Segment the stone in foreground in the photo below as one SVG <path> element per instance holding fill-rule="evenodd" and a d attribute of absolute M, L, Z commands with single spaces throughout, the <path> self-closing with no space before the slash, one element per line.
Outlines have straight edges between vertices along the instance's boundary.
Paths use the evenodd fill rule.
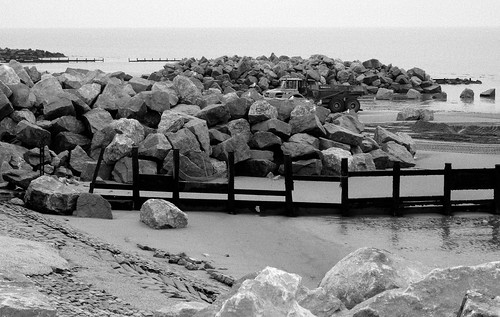
<path fill-rule="evenodd" d="M 65 215 L 70 214 L 75 210 L 77 198 L 82 192 L 78 190 L 75 186 L 71 186 L 51 176 L 41 176 L 31 182 L 25 194 L 25 202 L 28 207 L 39 212 L 46 213 L 52 213 Z"/>
<path fill-rule="evenodd" d="M 430 269 L 419 263 L 410 261 L 384 250 L 373 248 L 361 248 L 347 256 L 335 265 L 325 276 L 320 284 L 328 293 L 340 299 L 345 305 L 349 309 L 362 302 L 386 290 L 397 288 L 406 288 L 410 283 L 422 278 Z"/>
<path fill-rule="evenodd" d="M 179 228 L 185 228 L 188 223 L 188 218 L 186 214 L 170 202 L 160 199 L 148 199 L 142 206 L 140 210 L 140 221 L 154 229 Z"/>
<path fill-rule="evenodd" d="M 78 217 L 93 218 L 109 219 L 113 219 L 110 203 L 100 195 L 91 193 L 83 193 L 78 196 L 76 208 L 73 215 Z"/>

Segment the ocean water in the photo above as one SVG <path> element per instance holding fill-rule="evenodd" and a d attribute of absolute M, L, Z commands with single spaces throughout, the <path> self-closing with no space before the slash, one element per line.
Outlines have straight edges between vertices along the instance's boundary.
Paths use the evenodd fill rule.
<path fill-rule="evenodd" d="M 254 57 L 271 54 L 308 57 L 314 54 L 320 54 L 349 61 L 376 58 L 385 64 L 390 64 L 407 69 L 414 67 L 421 67 L 434 78 L 470 78 L 482 80 L 483 84 L 468 86 L 477 94 L 473 103 L 460 102 L 459 95 L 466 86 L 443 86 L 444 91 L 448 93 L 448 102 L 435 102 L 436 109 L 450 111 L 500 113 L 500 103 L 478 97 L 479 93 L 487 89 L 500 87 L 500 64 L 497 56 L 500 49 L 500 28 L 373 28 L 169 28 L 163 28 L 67 29 L 0 29 L 0 47 L 41 49 L 64 54 L 71 57 L 101 57 L 105 59 L 105 63 L 40 64 L 36 65 L 39 70 L 59 73 L 69 67 L 89 69 L 100 69 L 107 72 L 122 70 L 132 75 L 148 74 L 162 68 L 164 63 L 129 63 L 127 58 L 169 58 L 200 57 L 214 58 L 226 55 L 250 56 Z"/>

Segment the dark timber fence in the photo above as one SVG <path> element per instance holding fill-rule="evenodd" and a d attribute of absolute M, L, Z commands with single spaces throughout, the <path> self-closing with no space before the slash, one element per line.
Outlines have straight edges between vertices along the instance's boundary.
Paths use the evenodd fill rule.
<path fill-rule="evenodd" d="M 97 177 L 104 153 L 104 148 L 100 154 L 90 187 L 91 194 L 96 189 L 132 190 L 132 195 L 111 195 L 103 193 L 104 197 L 112 201 L 127 200 L 133 202 L 133 209 L 138 210 L 144 201 L 152 196 L 143 196 L 140 192 L 169 192 L 171 197 L 160 196 L 156 198 L 166 198 L 189 209 L 207 210 L 210 205 L 218 209 L 224 209 L 230 213 L 235 213 L 239 210 L 259 206 L 267 210 L 282 210 L 287 216 L 298 216 L 300 210 L 319 210 L 323 213 L 339 213 L 345 216 L 355 215 L 357 210 L 366 210 L 370 212 L 378 208 L 389 212 L 394 216 L 402 216 L 406 211 L 415 210 L 422 212 L 438 210 L 446 215 L 451 215 L 456 210 L 482 210 L 500 215 L 500 164 L 492 168 L 464 169 L 452 169 L 451 164 L 446 163 L 444 169 L 414 170 L 416 169 L 401 170 L 400 165 L 396 162 L 391 170 L 363 171 L 349 171 L 347 158 L 341 161 L 340 176 L 302 176 L 294 175 L 290 156 L 284 156 L 284 190 L 235 188 L 235 172 L 234 153 L 228 153 L 227 164 L 227 177 L 214 181 L 197 181 L 181 180 L 179 149 L 173 151 L 173 170 L 171 175 L 161 174 L 140 174 L 139 159 L 155 159 L 139 156 L 137 147 L 134 147 L 132 153 L 132 183 L 126 184 L 107 181 L 98 181 Z M 293 198 L 294 181 L 309 182 L 317 181 L 339 183 L 341 188 L 340 203 L 314 202 L 295 202 Z M 370 178 L 375 177 L 392 177 L 392 195 L 387 197 L 369 197 L 353 198 L 349 196 L 349 180 L 358 177 Z M 427 196 L 401 196 L 401 178 L 414 176 L 443 176 L 443 191 L 437 195 Z M 462 190 L 481 190 L 484 189 L 494 190 L 492 199 L 451 200 L 451 192 Z M 202 195 L 181 197 L 181 193 L 193 193 Z M 253 197 L 258 199 L 244 199 L 240 196 Z M 274 199 L 265 198 L 270 196 L 279 197 Z"/>

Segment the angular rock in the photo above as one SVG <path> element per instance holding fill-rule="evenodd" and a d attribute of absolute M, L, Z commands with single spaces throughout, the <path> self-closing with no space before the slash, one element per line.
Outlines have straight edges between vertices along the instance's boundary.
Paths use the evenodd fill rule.
<path fill-rule="evenodd" d="M 200 110 L 195 116 L 206 121 L 208 126 L 212 127 L 218 124 L 223 124 L 228 122 L 231 116 L 229 110 L 227 106 L 222 104 L 212 104 Z"/>
<path fill-rule="evenodd" d="M 228 152 L 234 152 L 235 164 L 250 158 L 250 149 L 246 142 L 245 137 L 241 135 L 237 135 L 233 137 L 212 147 L 212 156 L 217 159 L 221 161 L 228 161 Z"/>
<path fill-rule="evenodd" d="M 495 88 L 491 88 L 493 89 L 489 89 L 480 93 L 480 97 L 495 99 Z"/>
<path fill-rule="evenodd" d="M 132 97 L 127 93 L 122 85 L 113 83 L 108 83 L 105 87 L 103 91 L 98 97 L 94 105 L 95 108 L 99 108 L 110 111 L 117 110 L 124 107 L 124 106 Z"/>
<path fill-rule="evenodd" d="M 178 104 L 179 98 L 179 97 L 175 89 L 173 82 L 167 81 L 164 81 L 160 82 L 154 82 L 154 83 L 151 89 L 152 92 L 160 91 L 168 94 L 168 99 L 169 103 L 172 107 Z M 187 114 L 193 115 L 195 115 L 191 113 Z"/>
<path fill-rule="evenodd" d="M 34 106 L 36 99 L 35 95 L 34 95 L 27 85 L 21 84 L 10 85 L 9 87 L 12 93 L 10 100 L 14 108 L 31 108 Z"/>
<path fill-rule="evenodd" d="M 376 94 L 375 98 L 378 100 L 391 100 L 393 96 L 394 92 L 394 90 L 383 88 L 379 88 Z"/>
<path fill-rule="evenodd" d="M 197 105 L 190 105 L 184 104 L 180 104 L 172 108 L 171 109 L 171 110 L 189 115 L 193 116 L 197 116 L 195 115 L 202 109 Z"/>
<path fill-rule="evenodd" d="M 291 134 L 291 127 L 289 124 L 278 119 L 268 119 L 270 120 L 263 121 L 255 124 L 251 126 L 251 133 L 255 133 L 259 131 L 266 132 L 271 132 L 280 137 L 281 138 L 288 138 Z"/>
<path fill-rule="evenodd" d="M 66 184 L 50 176 L 41 176 L 31 182 L 26 192 L 24 199 L 27 206 L 32 209 L 44 213 L 52 213 L 66 215 L 70 214 L 75 210 L 77 197 L 82 193 L 82 189 L 77 190 L 77 188 Z"/>
<path fill-rule="evenodd" d="M 82 173 L 85 169 L 88 161 L 95 161 L 90 157 L 89 157 L 85 151 L 79 146 L 77 145 L 72 151 L 71 149 L 70 155 L 69 166 L 74 170 L 78 172 L 78 174 Z"/>
<path fill-rule="evenodd" d="M 54 139 L 52 144 L 53 150 L 57 153 L 67 150 L 71 150 L 78 146 L 83 148 L 88 149 L 91 143 L 90 139 L 83 135 L 71 132 L 61 132 L 56 135 Z"/>
<path fill-rule="evenodd" d="M 100 195 L 91 193 L 83 193 L 78 196 L 75 210 L 72 215 L 78 217 L 90 218 L 113 219 L 111 207 L 110 203 Z"/>
<path fill-rule="evenodd" d="M 184 102 L 190 104 L 196 104 L 197 100 L 201 98 L 201 92 L 195 84 L 186 76 L 179 75 L 174 78 L 173 83 L 173 87 L 177 93 L 183 103 Z"/>
<path fill-rule="evenodd" d="M 90 84 L 85 84 L 78 88 L 77 91 L 78 96 L 89 106 L 93 106 L 98 97 L 101 92 L 102 87 L 100 84 L 96 83 L 88 83 Z"/>
<path fill-rule="evenodd" d="M 271 267 L 267 267 L 259 273 L 255 279 L 249 279 L 243 282 L 235 294 L 223 302 L 220 310 L 215 315 L 220 317 L 241 316 L 270 316 L 283 317 L 287 316 L 306 317 L 313 317 L 314 315 L 308 310 L 302 307 L 297 303 L 296 296 L 301 281 L 301 277 L 295 274 L 291 274 Z"/>
<path fill-rule="evenodd" d="M 322 151 L 321 150 L 322 156 L 323 171 L 322 174 L 329 175 L 340 175 L 341 171 L 341 161 L 344 157 L 348 159 L 348 166 L 350 170 L 352 163 L 353 159 L 350 152 L 336 147 L 333 147 Z"/>
<path fill-rule="evenodd" d="M 228 101 L 229 102 L 225 103 L 229 111 L 231 118 L 229 119 L 238 119 L 243 118 L 247 116 L 251 105 L 252 104 L 248 99 L 244 98 L 236 98 L 236 99 Z"/>
<path fill-rule="evenodd" d="M 322 160 L 320 159 L 310 159 L 306 160 L 301 160 L 293 161 L 292 164 L 292 169 L 293 175 L 306 176 L 321 175 L 321 174 L 323 167 Z"/>
<path fill-rule="evenodd" d="M 172 148 L 170 143 L 164 134 L 158 133 L 149 134 L 139 145 L 138 152 L 139 156 L 140 155 L 152 157 L 162 161 L 166 156 Z"/>
<path fill-rule="evenodd" d="M 83 116 L 83 121 L 87 126 L 87 130 L 94 134 L 98 131 L 102 130 L 110 124 L 113 120 L 111 115 L 108 111 L 99 108 L 95 108 L 90 111 L 85 113 Z"/>
<path fill-rule="evenodd" d="M 402 168 L 413 167 L 416 165 L 415 159 L 414 159 L 413 155 L 409 152 L 407 148 L 393 141 L 388 142 L 383 144 L 381 149 L 389 155 L 389 166 L 387 167 L 392 167 L 392 162 L 399 162 Z"/>
<path fill-rule="evenodd" d="M 179 149 L 181 155 L 192 151 L 197 152 L 201 151 L 199 142 L 195 135 L 187 128 L 184 128 L 174 133 L 172 132 L 167 132 L 165 135 L 172 146 L 173 149 Z"/>
<path fill-rule="evenodd" d="M 482 294 L 478 292 L 473 290 L 469 290 L 465 295 L 462 305 L 461 310 L 457 315 L 457 317 L 471 317 L 492 316 L 496 317 L 500 316 L 500 296 L 488 295 Z"/>
<path fill-rule="evenodd" d="M 75 116 L 75 109 L 73 105 L 72 101 L 66 98 L 57 96 L 48 97 L 47 98 L 43 105 L 43 113 L 46 120 L 52 120 L 64 116 Z"/>
<path fill-rule="evenodd" d="M 47 102 L 47 100 L 64 92 L 60 83 L 55 77 L 51 76 L 46 76 L 42 80 L 35 84 L 31 90 L 31 92 L 35 95 L 37 104 L 41 105 Z"/>
<path fill-rule="evenodd" d="M 387 290 L 398 288 L 406 288 L 412 283 L 421 279 L 431 270 L 420 263 L 409 261 L 385 250 L 374 248 L 361 248 L 348 255 L 340 261 L 328 272 L 320 283 L 320 287 L 324 288 L 327 293 L 340 299 L 345 305 L 349 309 L 362 302 L 370 298 Z"/>
<path fill-rule="evenodd" d="M 358 133 L 358 134 L 363 132 L 365 128 L 364 124 L 360 122 L 356 116 L 349 114 L 336 113 L 334 114 L 329 115 L 326 121 L 333 124 L 347 129 L 353 132 L 354 133 Z"/>
<path fill-rule="evenodd" d="M 115 120 L 110 123 L 109 126 L 116 131 L 128 137 L 133 140 L 134 144 L 137 145 L 141 143 L 144 139 L 145 131 L 144 133 L 144 128 L 137 120 L 133 119 L 121 118 L 122 119 Z"/>
<path fill-rule="evenodd" d="M 317 149 L 319 149 L 320 142 L 319 139 L 309 134 L 305 133 L 299 133 L 292 135 L 288 140 L 288 142 L 304 143 L 309 144 L 316 148 Z"/>
<path fill-rule="evenodd" d="M 318 117 L 314 114 L 305 115 L 296 117 L 290 119 L 289 123 L 291 127 L 291 134 L 302 133 L 307 133 L 316 136 L 321 137 L 326 135 L 326 132 Z"/>
<path fill-rule="evenodd" d="M 181 154 L 179 160 L 180 168 L 180 178 L 184 180 L 201 180 L 199 181 L 207 180 L 211 178 L 217 174 L 215 167 L 214 167 L 210 158 L 207 153 L 203 152 L 188 152 L 184 154 L 186 155 Z M 163 163 L 163 169 L 170 176 L 173 172 L 173 153 L 169 152 Z"/>
<path fill-rule="evenodd" d="M 151 81 L 148 80 L 140 77 L 132 77 L 128 82 L 132 87 L 136 93 L 141 93 L 139 92 L 145 91 L 152 87 L 152 85 Z"/>
<path fill-rule="evenodd" d="M 418 91 L 414 89 L 410 89 L 406 94 L 406 97 L 409 99 L 416 99 L 418 100 L 422 98 L 422 94 Z"/>
<path fill-rule="evenodd" d="M 254 149 L 250 150 L 250 158 L 253 159 L 265 159 L 270 161 L 274 161 L 274 152 L 266 150 L 252 150 Z"/>
<path fill-rule="evenodd" d="M 4 83 L 6 85 L 13 85 L 21 83 L 21 80 L 13 68 L 8 65 L 4 64 L 0 65 L 0 81 Z"/>
<path fill-rule="evenodd" d="M 159 199 L 148 199 L 142 206 L 140 210 L 140 221 L 154 229 L 179 228 L 185 228 L 188 224 L 188 216 L 173 204 L 165 200 Z"/>
<path fill-rule="evenodd" d="M 211 154 L 210 140 L 209 131 L 206 121 L 194 117 L 184 125 L 184 128 L 188 129 L 194 134 L 198 141 L 200 145 L 200 149 L 205 152 Z"/>
<path fill-rule="evenodd" d="M 16 110 L 12 113 L 10 117 L 16 122 L 18 123 L 24 120 L 34 124 L 36 123 L 36 118 L 33 112 L 27 109 L 24 109 L 20 110 Z"/>
<path fill-rule="evenodd" d="M 296 298 L 300 306 L 305 308 L 309 310 L 314 316 L 321 317 L 328 317 L 335 316 L 334 314 L 342 311 L 346 309 L 343 303 L 337 298 L 326 292 L 323 288 L 319 287 L 315 289 L 311 290 L 304 287 L 297 292 Z"/>
<path fill-rule="evenodd" d="M 14 109 L 12 105 L 6 95 L 0 92 L 0 120 L 8 116 L 13 112 L 14 112 Z"/>
<path fill-rule="evenodd" d="M 166 110 L 162 113 L 160 122 L 158 126 L 157 132 L 160 133 L 165 134 L 168 132 L 176 132 L 183 128 L 185 123 L 190 119 L 186 114 L 179 112 L 171 110 Z"/>
<path fill-rule="evenodd" d="M 285 142 L 281 145 L 281 149 L 284 155 L 289 155 L 294 160 L 306 159 L 315 158 L 320 158 L 321 155 L 319 150 L 318 150 L 313 146 L 309 144 L 305 144 L 292 142 Z"/>
<path fill-rule="evenodd" d="M 228 129 L 227 130 L 227 133 L 231 136 L 242 135 L 245 139 L 247 143 L 251 138 L 252 136 L 250 125 L 247 120 L 246 120 L 242 118 L 241 119 L 237 119 L 229 121 L 226 125 L 222 127 L 222 131 L 226 132 L 224 128 Z"/>
<path fill-rule="evenodd" d="M 108 164 L 113 163 L 117 161 L 126 156 L 130 155 L 132 151 L 132 147 L 134 146 L 134 141 L 128 137 L 122 134 L 116 134 L 113 139 L 111 143 L 106 147 L 103 156 L 103 161 Z"/>
<path fill-rule="evenodd" d="M 348 144 L 354 146 L 359 146 L 362 142 L 364 136 L 358 133 L 355 133 L 348 129 L 341 126 L 330 123 L 325 123 L 324 128 L 325 129 L 327 138 L 334 141 L 341 143 Z"/>
<path fill-rule="evenodd" d="M 34 171 L 23 169 L 11 169 L 4 171 L 2 166 L 2 176 L 4 180 L 14 185 L 22 188 L 27 189 L 32 181 L 40 176 L 40 174 L 38 171 Z"/>
<path fill-rule="evenodd" d="M 376 166 L 374 162 L 373 158 L 370 154 L 366 153 L 360 153 L 358 154 L 353 154 L 352 159 L 352 163 L 351 167 L 353 171 L 372 171 L 376 169 Z"/>
<path fill-rule="evenodd" d="M 250 107 L 248 115 L 248 120 L 252 125 L 257 123 L 271 119 L 277 119 L 278 115 L 277 109 L 265 100 L 261 99 L 254 102 Z"/>
<path fill-rule="evenodd" d="M 133 183 L 133 176 L 132 159 L 129 157 L 125 157 L 117 161 L 114 165 L 113 171 L 111 173 L 113 180 L 122 183 Z M 139 174 L 157 174 L 157 164 L 154 162 L 148 160 L 144 160 L 140 159 L 138 163 L 139 163 Z"/>
<path fill-rule="evenodd" d="M 128 118 L 135 119 L 140 121 L 144 120 L 144 118 L 148 112 L 146 104 L 145 97 L 143 94 L 137 94 L 128 100 L 126 104 L 124 104 L 123 108 L 118 108 L 117 118 Z"/>
<path fill-rule="evenodd" d="M 466 88 L 461 92 L 460 97 L 460 99 L 473 100 L 474 98 L 474 91 L 472 89 Z"/>
<path fill-rule="evenodd" d="M 37 125 L 30 123 L 26 120 L 22 120 L 16 127 L 16 133 L 18 140 L 22 142 L 26 147 L 30 148 L 43 146 L 50 145 L 51 141 L 51 136 L 50 132 L 37 126 Z"/>
<path fill-rule="evenodd" d="M 225 141 L 231 137 L 231 136 L 218 130 L 214 129 L 209 129 L 209 133 L 210 143 L 211 145 L 215 145 Z"/>

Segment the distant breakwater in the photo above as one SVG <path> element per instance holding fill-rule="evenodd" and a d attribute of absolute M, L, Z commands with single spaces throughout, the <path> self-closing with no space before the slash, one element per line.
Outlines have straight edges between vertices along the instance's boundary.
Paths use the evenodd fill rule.
<path fill-rule="evenodd" d="M 38 49 L 20 49 L 0 48 L 0 61 L 8 62 L 11 60 L 16 60 L 20 62 L 27 60 L 37 60 L 43 58 L 56 58 L 67 57 L 62 53 L 56 52 L 56 53 Z"/>

